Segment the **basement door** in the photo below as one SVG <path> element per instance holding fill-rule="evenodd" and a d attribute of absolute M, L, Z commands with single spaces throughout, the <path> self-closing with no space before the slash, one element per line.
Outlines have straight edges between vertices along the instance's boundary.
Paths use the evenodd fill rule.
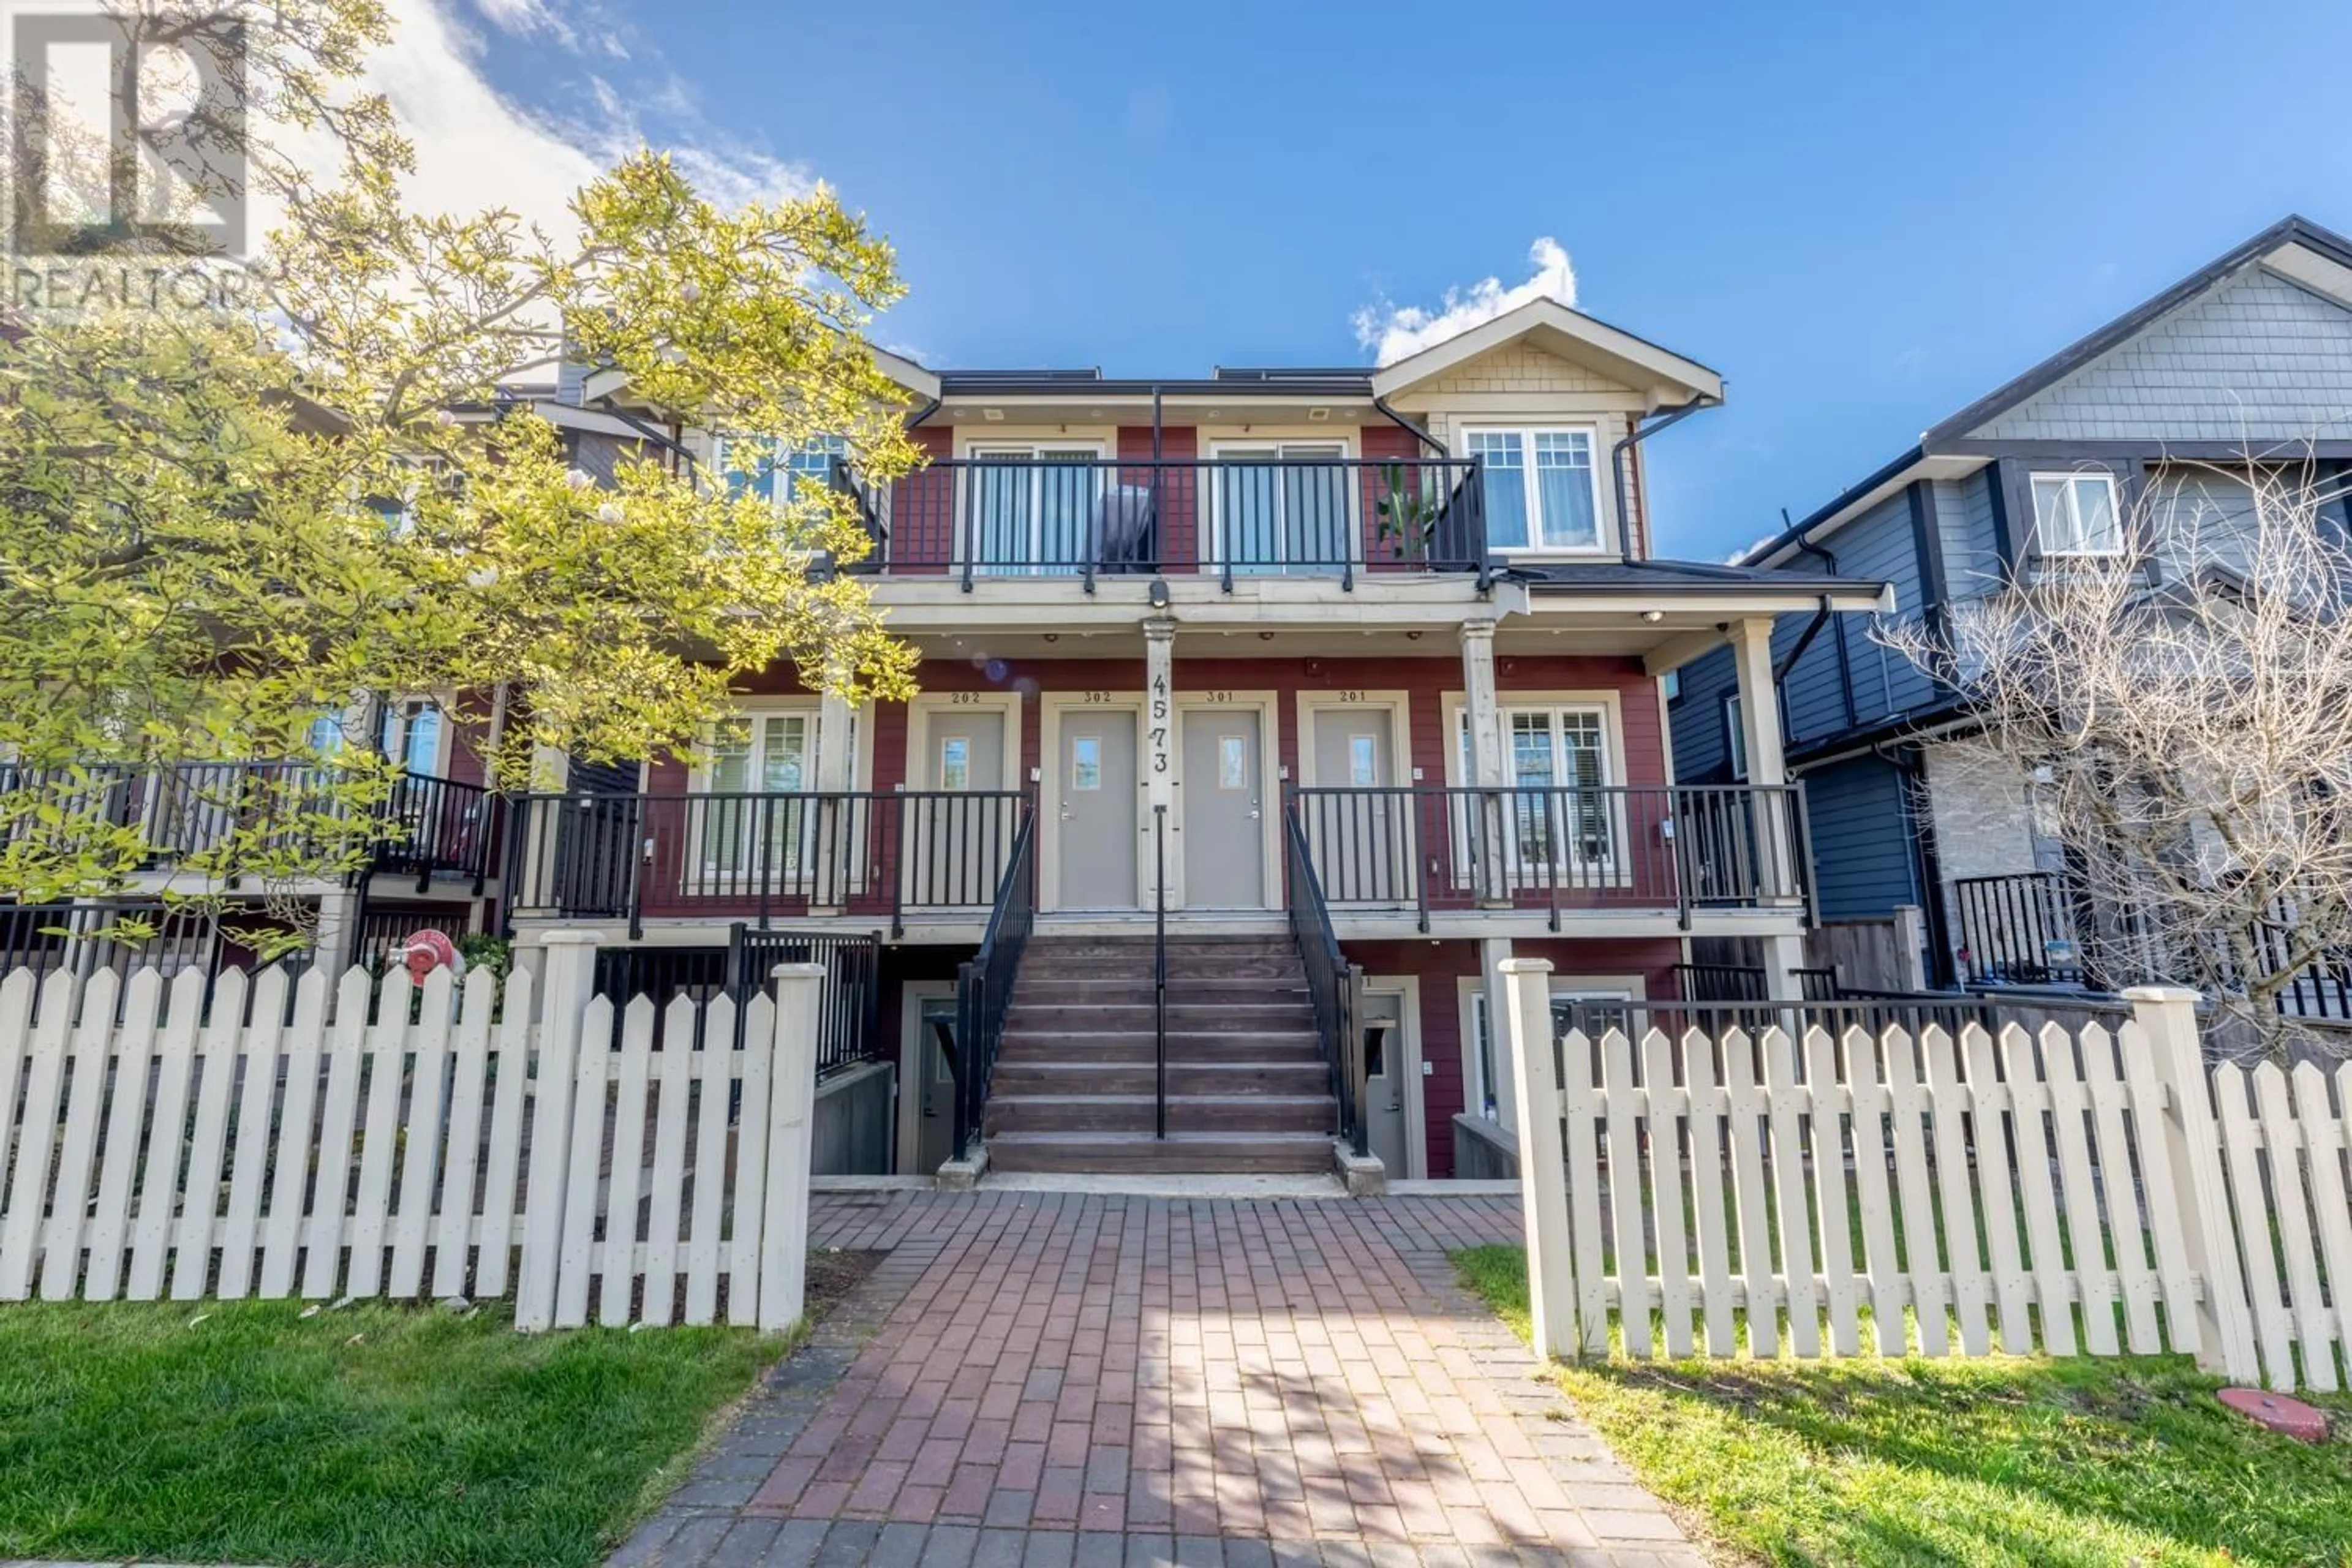
<path fill-rule="evenodd" d="M 1403 1071 L 1403 996 L 1394 993 L 1367 993 L 1360 1021 L 1366 1073 L 1365 1103 L 1368 1142 L 1370 1152 L 1380 1158 L 1391 1179 L 1403 1179 L 1410 1172 L 1406 1154 L 1407 1121 L 1404 1096 L 1413 1090 Z"/>
<path fill-rule="evenodd" d="M 1196 708 L 1182 710 L 1182 771 L 1180 776 L 1183 840 L 1182 855 L 1184 905 L 1191 910 L 1261 910 L 1265 907 L 1265 829 L 1261 743 L 1262 712 L 1255 708 Z"/>
<path fill-rule="evenodd" d="M 1064 713 L 1058 725 L 1055 830 L 1058 863 L 1055 908 L 1061 910 L 1130 910 L 1139 907 L 1138 857 L 1139 777 L 1138 771 L 1138 709 L 1090 705 Z"/>

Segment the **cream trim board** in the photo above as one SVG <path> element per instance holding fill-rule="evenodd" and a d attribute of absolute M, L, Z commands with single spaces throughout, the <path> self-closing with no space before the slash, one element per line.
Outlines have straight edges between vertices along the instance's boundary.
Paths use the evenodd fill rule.
<path fill-rule="evenodd" d="M 1420 1180 L 1428 1178 L 1428 1146 L 1422 1041 L 1421 982 L 1418 975 L 1367 976 L 1364 983 L 1365 993 L 1394 994 L 1401 997 L 1397 1068 L 1404 1076 L 1406 1089 L 1402 1097 L 1407 1169 L 1402 1179 Z"/>
<path fill-rule="evenodd" d="M 1066 784 L 1061 763 L 1062 728 L 1066 714 L 1125 712 L 1134 726 L 1137 782 L 1137 819 L 1139 826 L 1148 822 L 1149 766 L 1143 731 L 1147 698 L 1142 690 L 1100 689 L 1043 693 L 1040 699 L 1040 785 L 1038 808 L 1044 818 L 1039 844 L 1039 908 L 1042 913 L 1059 910 L 1060 833 L 1057 827 Z M 1136 884 L 1139 905 L 1150 889 L 1150 869 L 1145 852 L 1150 835 L 1138 832 L 1135 854 Z"/>
<path fill-rule="evenodd" d="M 919 1170 L 920 1115 L 923 1089 L 918 1070 L 925 1058 L 925 1043 L 919 1031 L 923 1002 L 954 998 L 957 985 L 953 980 L 908 980 L 902 984 L 898 1058 L 894 1089 L 897 1100 L 895 1170 L 909 1174 L 929 1174 Z"/>
<path fill-rule="evenodd" d="M 1344 779 L 1325 782 L 1314 776 L 1316 759 L 1315 716 L 1323 710 L 1363 707 L 1385 709 L 1389 712 L 1391 760 L 1398 776 L 1390 783 L 1396 787 L 1409 787 L 1412 783 L 1412 769 L 1415 765 L 1410 752 L 1410 695 L 1405 689 L 1301 689 L 1297 695 L 1297 751 L 1301 787 L 1345 787 L 1350 782 Z"/>
<path fill-rule="evenodd" d="M 1600 710 L 1603 714 L 1605 747 L 1603 786 L 1622 785 L 1628 771 L 1622 709 L 1622 691 L 1606 689 L 1595 690 L 1505 690 L 1498 693 L 1498 710 L 1504 716 L 1519 710 L 1574 708 Z M 1474 782 L 1462 776 L 1461 735 L 1467 694 L 1457 689 L 1443 694 L 1445 781 L 1452 787 L 1465 787 Z M 1507 725 L 1506 721 L 1505 751 L 1508 753 Z"/>
<path fill-rule="evenodd" d="M 1465 416 L 1454 420 L 1447 440 L 1448 448 L 1455 457 L 1467 458 L 1472 437 L 1514 435 L 1521 438 L 1522 470 L 1530 522 L 1540 527 L 1534 453 L 1528 438 L 1538 434 L 1582 435 L 1588 439 L 1588 473 L 1598 537 L 1591 546 L 1538 543 L 1513 547 L 1495 546 L 1497 554 L 1518 557 L 1616 555 L 1623 533 L 1622 520 L 1617 517 L 1610 488 L 1602 483 L 1604 445 L 1601 426 L 1595 422 L 1572 418 L 1496 417 Z"/>
<path fill-rule="evenodd" d="M 1024 786 L 1022 769 L 1023 702 L 1018 693 L 983 692 L 932 692 L 917 695 L 908 704 L 908 738 L 903 779 L 908 789 L 931 787 L 915 783 L 930 771 L 928 765 L 936 750 L 935 732 L 941 724 L 950 724 L 958 714 L 994 711 L 1004 715 L 1001 781 L 993 783 L 971 782 L 973 790 L 1021 790 Z"/>
<path fill-rule="evenodd" d="M 1464 1113 L 1485 1119 L 1485 1107 L 1477 1059 L 1477 1024 L 1489 1000 L 1485 976 L 1473 973 L 1457 979 L 1457 1001 Z M 1619 998 L 1636 1003 L 1647 1001 L 1647 978 L 1640 974 L 1591 974 L 1554 973 L 1549 978 L 1549 995 L 1553 998 L 1567 997 Z M 1498 1062 L 1504 1047 L 1498 1030 L 1492 1030 L 1495 1020 L 1490 1019 L 1490 1057 Z"/>
<path fill-rule="evenodd" d="M 1173 778 L 1177 805 L 1175 826 L 1181 832 L 1184 817 L 1188 721 L 1192 715 L 1213 710 L 1254 709 L 1259 715 L 1260 780 L 1259 816 L 1265 909 L 1282 908 L 1282 864 L 1278 837 L 1281 796 L 1279 774 L 1279 693 L 1274 690 L 1215 689 L 1178 691 L 1174 697 Z M 1180 845 L 1173 846 L 1169 870 L 1171 907 L 1185 908 L 1184 859 Z M 1215 789 L 1216 779 L 1203 780 L 1203 788 Z"/>

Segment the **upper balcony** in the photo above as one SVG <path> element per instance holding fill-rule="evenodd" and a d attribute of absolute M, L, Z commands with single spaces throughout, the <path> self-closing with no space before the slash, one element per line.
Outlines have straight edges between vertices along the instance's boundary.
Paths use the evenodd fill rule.
<path fill-rule="evenodd" d="M 892 485 L 860 493 L 876 548 L 857 570 L 896 576 L 958 580 L 967 591 L 988 579 L 1057 577 L 1080 580 L 1089 593 L 1104 575 L 1215 577 L 1231 592 L 1236 579 L 1289 577 L 1335 579 L 1349 589 L 1363 574 L 1486 574 L 1488 557 L 1483 489 L 1477 459 L 1353 458 L 1302 454 L 1287 443 L 1261 454 L 1226 450 L 1213 458 L 1114 458 L 1046 450 L 937 459 Z"/>

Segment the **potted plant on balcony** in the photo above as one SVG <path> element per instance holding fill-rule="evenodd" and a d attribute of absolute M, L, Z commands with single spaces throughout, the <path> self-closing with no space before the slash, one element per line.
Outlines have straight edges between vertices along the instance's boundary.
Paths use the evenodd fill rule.
<path fill-rule="evenodd" d="M 1402 463 L 1384 464 L 1381 473 L 1385 495 L 1375 505 L 1378 536 L 1393 549 L 1398 562 L 1423 563 L 1429 555 L 1442 506 L 1437 495 L 1423 493 L 1409 480 L 1407 466 Z"/>

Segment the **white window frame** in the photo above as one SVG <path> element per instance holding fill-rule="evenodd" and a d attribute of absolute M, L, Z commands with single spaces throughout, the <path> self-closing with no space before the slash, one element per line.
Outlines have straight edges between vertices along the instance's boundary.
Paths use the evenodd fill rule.
<path fill-rule="evenodd" d="M 1748 765 L 1744 721 L 1744 700 L 1739 693 L 1731 693 L 1724 698 L 1723 713 L 1726 729 L 1726 756 L 1731 778 L 1744 783 L 1748 778 Z"/>
<path fill-rule="evenodd" d="M 708 759 L 718 740 L 717 727 L 707 728 L 700 740 L 705 759 L 698 761 L 688 776 L 688 793 L 698 795 L 724 794 L 803 795 L 816 794 L 823 742 L 822 707 L 815 702 L 746 703 L 731 718 L 756 727 L 755 764 L 750 771 L 750 779 L 756 782 L 765 776 L 767 726 L 770 721 L 798 718 L 805 723 L 802 784 L 798 790 L 769 790 L 757 784 L 743 792 L 724 792 L 715 789 Z M 799 827 L 785 829 L 794 858 L 788 862 L 782 886 L 804 885 L 814 874 L 817 821 L 815 813 L 803 812 Z M 862 710 L 850 712 L 849 761 L 845 788 L 855 793 L 868 772 L 862 752 L 871 729 Z M 691 852 L 698 858 L 704 878 L 740 872 L 742 866 L 729 868 L 709 855 L 707 827 Z M 758 847 L 748 823 L 755 814 L 746 807 L 745 843 L 738 848 L 740 855 L 755 855 Z M 851 875 L 862 888 L 863 863 L 852 868 Z"/>
<path fill-rule="evenodd" d="M 2037 554 L 2049 558 L 2108 559 L 2123 554 L 2125 522 L 2120 509 L 2120 489 L 2112 471 L 2101 469 L 2032 472 L 2028 479 L 2028 500 L 2033 510 L 2035 547 Z M 2111 541 L 2104 546 L 2092 544 L 2085 533 L 2076 487 L 2085 483 L 2099 485 L 2105 489 Z M 2053 540 L 2043 522 L 2037 488 L 2047 483 L 2060 486 L 2064 524 L 2071 533 L 2067 540 Z"/>
<path fill-rule="evenodd" d="M 1513 437 L 1518 442 L 1531 540 L 1526 545 L 1491 546 L 1499 554 L 1591 556 L 1613 554 L 1614 520 L 1605 501 L 1600 473 L 1601 432 L 1595 424 L 1544 422 L 1465 424 L 1460 429 L 1461 451 L 1465 457 L 1474 456 L 1472 448 L 1477 437 Z M 1586 444 L 1594 528 L 1591 543 L 1551 543 L 1547 537 L 1536 458 L 1535 438 L 1539 433 L 1580 436 Z"/>
<path fill-rule="evenodd" d="M 1512 765 L 1517 752 L 1509 742 L 1515 716 L 1541 714 L 1549 721 L 1555 774 L 1549 789 L 1587 787 L 1599 793 L 1613 853 L 1600 858 L 1571 857 L 1568 852 L 1574 830 L 1567 826 L 1556 837 L 1549 860 L 1525 854 L 1516 831 L 1509 835 L 1509 876 L 1514 886 L 1542 887 L 1549 879 L 1566 875 L 1580 884 L 1623 879 L 1630 873 L 1624 858 L 1613 851 L 1626 847 L 1628 825 L 1623 798 L 1615 792 L 1622 774 L 1622 740 L 1615 703 L 1594 699 L 1545 700 L 1500 703 L 1497 708 L 1508 789 L 1522 788 Z M 1596 721 L 1601 763 L 1600 777 L 1591 786 L 1579 786 L 1560 776 L 1559 765 L 1566 760 L 1564 719 Z M 1464 701 L 1456 709 L 1457 746 L 1449 766 L 1463 785 L 1475 783 L 1469 764 L 1472 743 L 1468 707 Z M 1469 877 L 1467 843 L 1456 843 L 1456 859 L 1461 879 Z M 1457 834 L 1466 834 L 1468 824 L 1457 824 Z"/>
<path fill-rule="evenodd" d="M 779 442 L 767 442 L 777 453 L 765 476 L 745 474 L 746 492 L 760 496 L 781 508 L 793 504 L 801 479 L 814 477 L 809 470 L 793 466 L 797 460 L 822 456 L 829 468 L 832 459 L 849 456 L 846 439 L 837 435 L 824 434 L 787 449 Z M 728 466 L 728 447 L 733 442 L 752 437 L 719 436 L 713 439 L 714 469 L 722 489 L 731 485 L 736 471 Z M 780 482 L 783 492 L 776 493 Z"/>

